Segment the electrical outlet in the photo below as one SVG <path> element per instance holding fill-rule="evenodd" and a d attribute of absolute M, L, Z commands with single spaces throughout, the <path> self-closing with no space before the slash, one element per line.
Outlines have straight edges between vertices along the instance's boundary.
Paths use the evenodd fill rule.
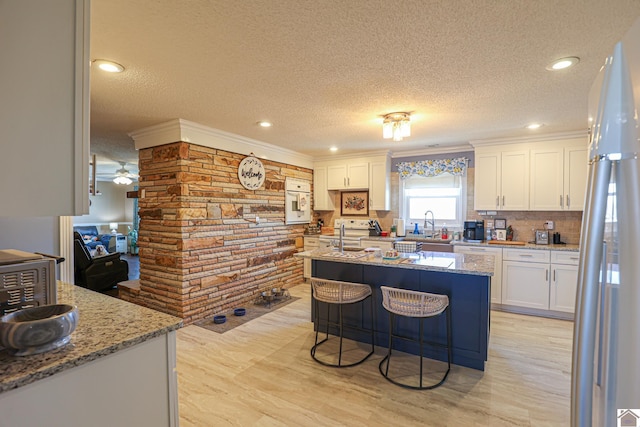
<path fill-rule="evenodd" d="M 258 216 L 256 216 L 255 220 L 256 224 L 259 224 L 260 222 L 260 217 Z"/>
<path fill-rule="evenodd" d="M 554 221 L 547 221 L 545 222 L 547 230 L 553 230 L 554 228 Z"/>

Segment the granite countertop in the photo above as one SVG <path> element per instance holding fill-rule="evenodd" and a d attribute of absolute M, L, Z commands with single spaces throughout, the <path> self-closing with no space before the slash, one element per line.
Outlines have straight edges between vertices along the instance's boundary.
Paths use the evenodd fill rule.
<path fill-rule="evenodd" d="M 295 256 L 310 258 L 316 260 L 339 262 L 366 265 L 391 267 L 432 271 L 441 271 L 462 274 L 489 276 L 494 275 L 494 255 L 484 255 L 437 252 L 429 252 L 425 251 L 417 253 L 403 254 L 397 259 L 386 259 L 373 257 L 373 253 L 367 253 L 363 251 L 355 252 L 348 251 L 344 253 L 326 248 L 321 248 L 311 251 L 298 252 Z"/>
<path fill-rule="evenodd" d="M 8 351 L 0 346 L 0 393 L 26 385 L 127 348 L 182 327 L 182 319 L 127 302 L 63 282 L 57 281 L 57 302 L 78 306 L 79 318 L 77 328 L 71 335 L 71 342 L 63 347 L 52 351 L 30 356 L 18 357 L 10 355 Z"/>
<path fill-rule="evenodd" d="M 579 245 L 573 244 L 560 244 L 538 245 L 537 244 L 528 242 L 523 245 L 518 245 L 494 244 L 490 244 L 485 241 L 477 243 L 468 242 L 464 241 L 454 241 L 450 243 L 453 245 L 474 246 L 496 247 L 514 249 L 524 249 L 547 250 L 562 251 L 579 252 Z"/>

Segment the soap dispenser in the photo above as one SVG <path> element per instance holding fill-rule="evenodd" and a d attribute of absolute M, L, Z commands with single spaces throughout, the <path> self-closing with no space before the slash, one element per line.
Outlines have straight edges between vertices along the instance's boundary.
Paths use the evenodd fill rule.
<path fill-rule="evenodd" d="M 413 224 L 415 225 L 414 229 L 413 234 L 419 234 L 419 227 L 418 223 Z"/>

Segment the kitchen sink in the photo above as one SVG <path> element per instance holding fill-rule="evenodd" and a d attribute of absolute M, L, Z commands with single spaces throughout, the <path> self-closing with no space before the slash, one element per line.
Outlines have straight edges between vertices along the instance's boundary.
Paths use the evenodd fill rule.
<path fill-rule="evenodd" d="M 353 252 L 357 252 L 364 251 L 364 248 L 360 247 L 350 246 L 344 246 L 343 249 L 343 251 Z"/>

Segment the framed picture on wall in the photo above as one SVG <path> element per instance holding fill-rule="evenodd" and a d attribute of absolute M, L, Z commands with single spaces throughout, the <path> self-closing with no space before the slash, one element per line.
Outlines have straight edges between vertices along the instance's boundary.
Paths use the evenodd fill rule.
<path fill-rule="evenodd" d="M 502 219 L 496 218 L 495 217 L 494 222 L 495 229 L 505 229 L 507 228 L 506 223 L 506 219 Z"/>
<path fill-rule="evenodd" d="M 348 215 L 357 216 L 368 216 L 369 212 L 368 207 L 369 206 L 368 191 L 350 191 L 348 192 L 341 192 L 341 215 L 350 216 Z"/>

